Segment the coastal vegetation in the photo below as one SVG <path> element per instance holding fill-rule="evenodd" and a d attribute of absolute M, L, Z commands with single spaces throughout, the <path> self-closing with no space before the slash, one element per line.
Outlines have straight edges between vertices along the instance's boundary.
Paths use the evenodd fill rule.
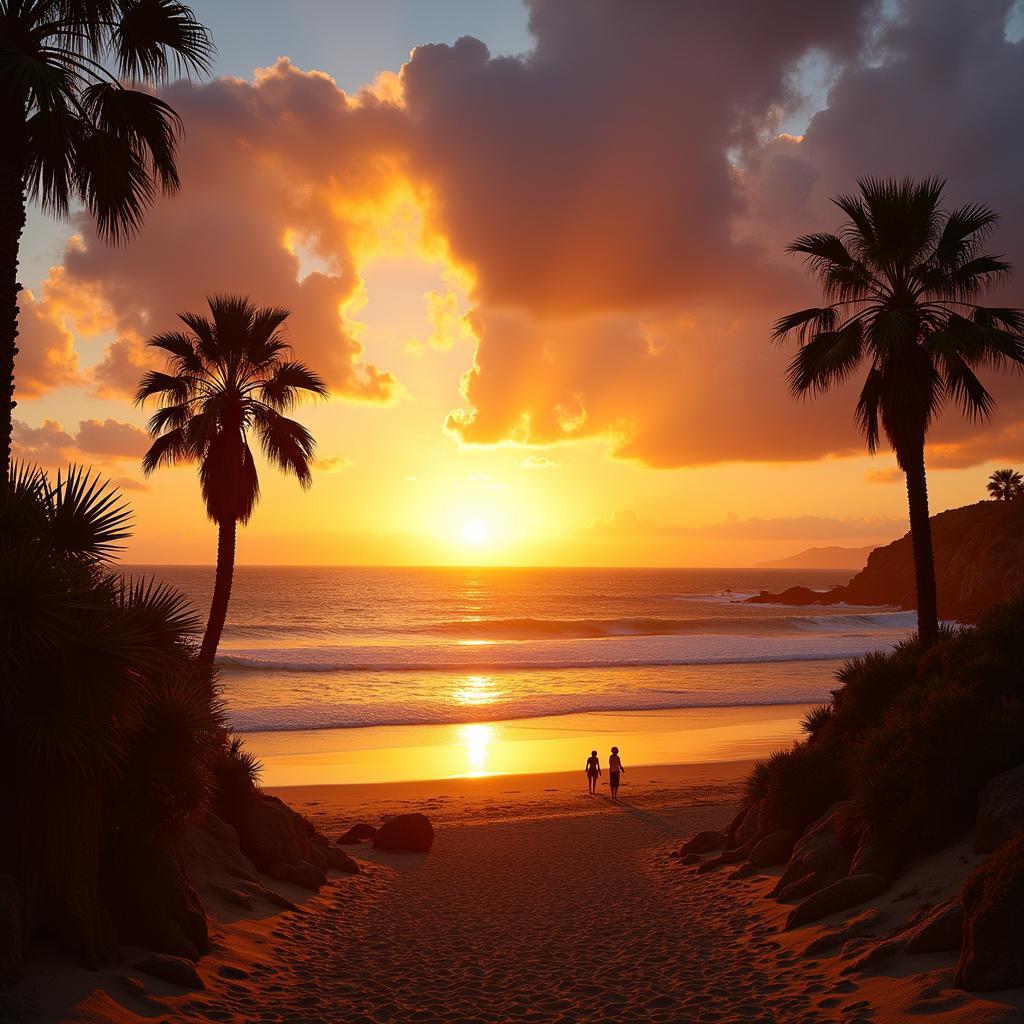
<path fill-rule="evenodd" d="M 773 337 L 778 342 L 795 333 L 801 345 L 787 372 L 790 388 L 795 397 L 819 394 L 846 382 L 864 363 L 868 366 L 854 415 L 871 454 L 886 437 L 906 478 L 916 586 L 919 638 L 924 647 L 939 641 L 939 620 L 925 468 L 925 443 L 928 430 L 947 401 L 956 404 L 968 419 L 989 418 L 996 403 L 975 372 L 981 368 L 1024 365 L 1024 311 L 981 305 L 975 300 L 1010 273 L 1010 265 L 982 248 L 998 217 L 995 211 L 973 203 L 947 212 L 941 205 L 944 182 L 936 177 L 923 180 L 861 178 L 858 194 L 839 195 L 834 201 L 848 219 L 836 233 L 810 233 L 795 240 L 787 250 L 805 257 L 806 265 L 819 282 L 828 304 L 785 315 L 775 323 Z"/>
<path fill-rule="evenodd" d="M 994 500 L 1009 501 L 1024 497 L 1024 476 L 1019 472 L 1009 468 L 993 471 L 987 484 L 988 493 Z"/>
<path fill-rule="evenodd" d="M 0 696 L 0 760 L 15 786 L 6 787 L 2 800 L 10 839 L 0 852 L 0 871 L 12 875 L 20 894 L 24 938 L 49 935 L 93 965 L 114 957 L 119 926 L 133 907 L 126 895 L 125 878 L 146 879 L 157 846 L 173 854 L 186 826 L 199 818 L 211 800 L 213 767 L 224 750 L 223 713 L 207 681 L 197 671 L 192 636 L 197 626 L 181 593 L 150 578 L 123 578 L 110 561 L 130 532 L 130 510 L 113 487 L 88 470 L 74 467 L 52 479 L 40 470 L 16 466 L 8 486 L 0 491 L 0 602 L 5 610 L 5 641 L 0 650 L 3 690 Z M 150 894 L 160 884 L 149 876 Z"/>
<path fill-rule="evenodd" d="M 172 73 L 208 73 L 214 51 L 209 35 L 186 4 L 173 0 L 140 3 L 127 0 L 4 0 L 0 10 L 0 216 L 0 481 L 9 476 L 18 327 L 18 266 L 20 242 L 29 201 L 62 218 L 78 203 L 92 215 L 100 235 L 112 243 L 129 239 L 140 226 L 146 210 L 160 193 L 174 193 L 179 187 L 176 153 L 182 126 L 175 110 L 145 87 L 164 84 Z M 124 81 L 144 88 L 128 88 Z"/>
<path fill-rule="evenodd" d="M 303 488 L 310 487 L 316 442 L 305 426 L 284 415 L 305 395 L 327 396 L 327 384 L 303 363 L 293 360 L 282 328 L 290 312 L 280 307 L 257 307 L 246 297 L 221 295 L 208 299 L 210 317 L 185 312 L 179 315 L 188 330 L 160 333 L 148 344 L 167 355 L 167 372 L 149 371 L 142 379 L 136 395 L 138 405 L 155 396 L 160 404 L 148 423 L 154 442 L 142 460 L 147 475 L 162 465 L 197 464 L 207 515 L 218 527 L 216 578 L 208 621 L 198 658 L 206 666 L 213 662 L 225 623 L 233 578 L 237 524 L 248 522 L 260 497 L 259 475 L 248 437 L 254 435 L 265 457 L 280 469 L 295 476 Z"/>

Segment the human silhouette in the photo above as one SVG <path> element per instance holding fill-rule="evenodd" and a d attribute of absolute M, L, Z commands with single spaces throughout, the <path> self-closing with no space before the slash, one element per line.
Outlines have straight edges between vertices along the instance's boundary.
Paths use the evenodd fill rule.
<path fill-rule="evenodd" d="M 590 756 L 587 760 L 585 769 L 588 782 L 588 791 L 590 795 L 594 795 L 596 791 L 597 780 L 601 773 L 597 751 L 593 749 Z"/>
<path fill-rule="evenodd" d="M 616 745 L 611 748 L 611 754 L 609 758 L 609 782 L 612 798 L 617 800 L 617 795 L 620 782 L 620 774 L 625 771 L 619 753 L 619 749 Z"/>

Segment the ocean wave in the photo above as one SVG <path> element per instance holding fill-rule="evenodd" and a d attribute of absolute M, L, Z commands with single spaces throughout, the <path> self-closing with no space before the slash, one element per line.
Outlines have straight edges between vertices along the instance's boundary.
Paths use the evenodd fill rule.
<path fill-rule="evenodd" d="M 230 728 L 237 732 L 272 732 L 419 725 L 457 725 L 587 713 L 656 711 L 732 707 L 780 707 L 805 704 L 828 699 L 828 687 L 823 685 L 820 692 L 797 691 L 777 693 L 769 696 L 757 691 L 724 693 L 644 691 L 618 694 L 608 692 L 594 693 L 538 695 L 530 699 L 519 699 L 478 706 L 451 705 L 422 702 L 390 702 L 386 704 L 297 704 L 229 711 Z"/>
<path fill-rule="evenodd" d="M 223 650 L 218 656 L 218 666 L 229 671 L 285 671 L 299 673 L 348 672 L 482 671 L 598 668 L 805 661 L 846 658 L 891 646 L 907 632 L 901 624 L 884 631 L 880 629 L 816 634 L 813 626 L 792 635 L 621 636 L 610 638 L 451 644 L 333 646 Z"/>
<path fill-rule="evenodd" d="M 693 618 L 632 617 L 567 619 L 519 618 L 497 619 L 461 619 L 423 625 L 414 629 L 417 634 L 470 639 L 506 640 L 594 639 L 630 636 L 658 636 L 741 635 L 815 631 L 837 632 L 906 629 L 916 629 L 916 612 L 861 612 L 851 614 L 845 611 L 837 614 L 764 616 L 745 618 L 741 616 Z"/>

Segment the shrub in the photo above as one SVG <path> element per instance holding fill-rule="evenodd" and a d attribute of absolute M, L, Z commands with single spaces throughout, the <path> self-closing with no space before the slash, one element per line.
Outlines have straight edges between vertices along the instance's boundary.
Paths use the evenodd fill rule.
<path fill-rule="evenodd" d="M 232 817 L 230 809 L 236 807 L 259 788 L 259 780 L 263 765 L 252 753 L 244 749 L 243 741 L 237 736 L 229 738 L 224 733 L 213 764 L 217 804 L 222 815 L 228 819 Z"/>
<path fill-rule="evenodd" d="M 978 789 L 992 776 L 1018 762 L 1024 738 L 1021 718 L 989 704 L 979 694 L 954 681 L 921 683 L 905 692 L 882 723 L 870 729 L 858 740 L 847 763 L 852 816 L 892 843 L 899 854 L 910 854 L 936 847 L 969 827 L 974 819 Z"/>
<path fill-rule="evenodd" d="M 819 704 L 809 710 L 801 722 L 801 730 L 812 738 L 818 735 L 833 718 L 834 704 Z"/>
<path fill-rule="evenodd" d="M 763 800 L 765 807 L 765 820 L 771 822 L 773 828 L 788 828 L 799 832 L 842 796 L 843 779 L 832 748 L 827 744 L 801 740 L 788 750 L 775 751 L 766 759 L 758 761 L 747 781 L 747 793 L 750 801 Z"/>

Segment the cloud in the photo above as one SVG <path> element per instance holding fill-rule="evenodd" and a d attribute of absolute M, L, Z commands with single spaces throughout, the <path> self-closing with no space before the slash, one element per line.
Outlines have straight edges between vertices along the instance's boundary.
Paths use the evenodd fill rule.
<path fill-rule="evenodd" d="M 523 459 L 520 464 L 521 468 L 533 470 L 540 470 L 557 468 L 558 463 L 546 456 L 540 455 L 530 455 Z"/>
<path fill-rule="evenodd" d="M 19 351 L 16 363 L 16 385 L 18 398 L 34 398 L 60 387 L 82 384 L 73 335 L 66 324 L 63 312 L 59 305 L 45 298 L 40 302 L 31 290 L 25 289 L 19 294 L 19 334 L 17 340 Z"/>
<path fill-rule="evenodd" d="M 584 529 L 585 536 L 608 538 L 697 537 L 743 540 L 832 540 L 839 538 L 893 539 L 907 531 L 904 520 L 888 517 L 843 519 L 813 516 L 744 519 L 728 518 L 723 522 L 693 525 L 662 524 L 643 519 L 633 510 L 616 510 L 610 517 L 593 519 Z"/>
<path fill-rule="evenodd" d="M 37 428 L 20 421 L 15 420 L 13 443 L 15 457 L 24 461 L 53 467 L 75 461 L 98 461 L 102 463 L 139 458 L 149 446 L 149 436 L 145 431 L 132 424 L 109 418 L 103 421 L 92 419 L 80 421 L 77 434 L 72 435 L 57 421 L 48 418 Z"/>
<path fill-rule="evenodd" d="M 337 472 L 350 467 L 354 465 L 354 460 L 344 456 L 333 455 L 320 457 L 315 460 L 314 467 L 317 471 L 330 473 Z"/>
<path fill-rule="evenodd" d="M 346 398 L 388 402 L 400 387 L 391 373 L 368 360 L 351 313 L 362 297 L 361 265 L 393 248 L 443 263 L 465 283 L 474 309 L 463 315 L 454 291 L 426 294 L 431 345 L 447 350 L 469 337 L 476 351 L 461 386 L 465 400 L 444 425 L 464 445 L 545 445 L 599 438 L 619 457 L 663 468 L 735 461 L 798 461 L 864 450 L 853 424 L 856 382 L 809 405 L 791 401 L 784 385 L 789 353 L 767 344 L 775 317 L 817 301 L 817 289 L 782 246 L 797 234 L 838 225 L 830 196 L 853 188 L 857 174 L 939 174 L 949 177 L 949 202 L 988 202 L 1005 215 L 993 246 L 1024 266 L 1023 135 L 1012 131 L 1024 86 L 1024 44 L 1007 42 L 1004 27 L 1011 0 L 914 0 L 808 5 L 801 0 L 631 4 L 615 0 L 528 0 L 535 50 L 521 58 L 494 56 L 476 39 L 417 47 L 402 70 L 356 96 L 345 95 L 328 76 L 279 61 L 249 82 L 223 78 L 200 87 L 177 84 L 165 91 L 189 129 L 181 153 L 182 194 L 154 207 L 138 240 L 119 250 L 101 245 L 84 219 L 53 286 L 75 324 L 91 319 L 116 335 L 91 375 L 100 394 L 128 394 L 151 359 L 141 341 L 213 291 L 236 290 L 295 310 L 288 329 L 297 351 Z M 948 412 L 933 432 L 932 466 L 968 465 L 986 458 L 997 435 L 1010 458 L 1024 417 L 1024 399 L 1014 381 L 996 379 L 1000 435 Z M 75 371 L 59 315 L 41 312 L 55 332 L 36 348 L 57 357 L 26 372 L 27 387 L 44 390 Z M 801 134 L 781 131 L 809 103 L 797 71 L 810 57 L 823 67 L 829 97 Z M 998 300 L 1024 306 L 1020 281 Z"/>
<path fill-rule="evenodd" d="M 877 484 L 888 484 L 901 482 L 905 479 L 902 471 L 897 468 L 886 468 L 878 470 L 870 470 L 865 473 L 865 480 L 870 483 Z"/>

